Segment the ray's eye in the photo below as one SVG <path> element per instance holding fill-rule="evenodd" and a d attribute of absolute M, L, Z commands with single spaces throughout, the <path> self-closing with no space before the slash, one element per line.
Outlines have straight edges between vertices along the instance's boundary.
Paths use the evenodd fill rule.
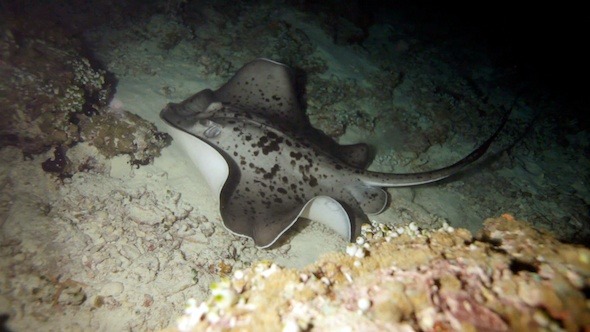
<path fill-rule="evenodd" d="M 208 138 L 214 138 L 220 135 L 222 130 L 221 126 L 218 124 L 208 120 L 206 120 L 206 124 L 200 123 L 207 127 L 204 132 L 204 136 Z"/>

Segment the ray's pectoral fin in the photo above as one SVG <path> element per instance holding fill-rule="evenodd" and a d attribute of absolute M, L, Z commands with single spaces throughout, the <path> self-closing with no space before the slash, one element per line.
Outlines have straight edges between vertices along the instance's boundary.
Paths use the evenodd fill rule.
<path fill-rule="evenodd" d="M 358 203 L 358 204 L 364 213 L 372 215 L 381 213 L 387 206 L 389 199 L 389 195 L 385 190 L 381 188 L 363 184 L 356 184 L 348 187 L 350 193 Z"/>
<path fill-rule="evenodd" d="M 349 165 L 361 169 L 365 169 L 369 166 L 372 161 L 373 157 L 373 152 L 367 144 L 363 143 L 356 143 L 358 144 L 345 145 L 341 145 L 337 144 L 334 153 L 333 151 L 334 156 L 343 161 Z"/>
<path fill-rule="evenodd" d="M 220 210 L 224 227 L 233 234 L 253 239 L 256 246 L 260 248 L 265 248 L 269 247 L 296 222 L 298 215 L 302 208 L 302 204 L 296 205 L 268 205 L 263 202 L 254 201 L 249 197 L 247 193 L 242 193 L 239 186 L 231 196 L 222 198 Z"/>
<path fill-rule="evenodd" d="M 351 239 L 353 235 L 350 218 L 345 208 L 336 200 L 328 196 L 317 196 L 309 201 L 301 211 L 300 216 L 323 224 L 330 228 L 345 239 Z"/>
<path fill-rule="evenodd" d="M 325 225 L 347 240 L 351 240 L 357 232 L 348 210 L 338 201 L 328 196 L 316 196 L 305 204 L 293 205 L 287 208 L 280 206 L 263 210 L 253 211 L 248 201 L 234 197 L 231 201 L 227 199 L 222 205 L 221 214 L 225 222 L 224 226 L 235 235 L 248 237 L 253 239 L 258 248 L 267 248 L 271 246 L 301 218 L 305 218 Z"/>

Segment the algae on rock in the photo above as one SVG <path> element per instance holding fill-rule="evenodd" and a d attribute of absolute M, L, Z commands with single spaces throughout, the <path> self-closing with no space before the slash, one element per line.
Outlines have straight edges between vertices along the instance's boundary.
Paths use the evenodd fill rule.
<path fill-rule="evenodd" d="M 22 149 L 25 154 L 37 154 L 59 145 L 69 146 L 79 141 L 78 128 L 74 116 L 79 113 L 93 113 L 100 108 L 105 106 L 113 89 L 106 78 L 106 72 L 93 65 L 88 58 L 82 55 L 83 44 L 78 40 L 69 36 L 65 30 L 47 22 L 31 20 L 26 22 L 6 20 L 0 27 L 0 71 L 3 78 L 0 82 L 0 110 L 3 114 L 3 120 L 0 124 L 0 146 L 14 145 Z"/>
<path fill-rule="evenodd" d="M 152 161 L 154 157 L 159 156 L 161 148 L 169 144 L 170 138 L 168 134 L 158 132 L 156 127 L 151 123 L 134 114 L 126 111 L 120 112 L 105 111 L 91 117 L 82 116 L 80 120 L 80 125 L 81 129 L 80 136 L 85 141 L 89 141 L 103 154 L 109 158 L 121 154 L 127 154 L 131 156 L 131 163 L 135 165 L 143 165 Z"/>
<path fill-rule="evenodd" d="M 561 243 L 548 234 L 538 231 L 506 213 L 503 217 L 485 220 L 482 234 L 475 237 L 466 229 L 455 229 L 446 224 L 439 230 L 425 232 L 412 224 L 394 229 L 378 223 L 363 225 L 362 235 L 348 247 L 359 247 L 365 254 L 358 257 L 353 251 L 330 253 L 302 270 L 287 269 L 268 262 L 258 263 L 247 269 L 234 271 L 233 277 L 225 282 L 223 292 L 216 288 L 208 300 L 200 304 L 192 300 L 177 325 L 179 331 L 258 331 L 262 325 L 268 330 L 327 331 L 342 329 L 354 331 L 452 331 L 568 330 L 581 331 L 590 329 L 590 314 L 587 291 L 590 286 L 590 252 L 588 248 Z"/>
<path fill-rule="evenodd" d="M 85 141 L 94 146 L 108 158 L 121 154 L 129 154 L 133 165 L 143 165 L 150 162 L 170 140 L 167 134 L 159 132 L 153 124 L 126 111 L 111 111 L 107 105 L 114 91 L 114 80 L 109 78 L 109 74 L 84 54 L 83 42 L 58 25 L 49 21 L 5 19 L 0 26 L 0 111 L 3 119 L 0 123 L 0 147 L 12 145 L 21 149 L 25 155 L 39 154 L 55 148 L 55 157 L 42 164 L 44 170 L 66 176 L 70 176 L 81 168 L 69 164 L 66 151 L 78 142 Z"/>

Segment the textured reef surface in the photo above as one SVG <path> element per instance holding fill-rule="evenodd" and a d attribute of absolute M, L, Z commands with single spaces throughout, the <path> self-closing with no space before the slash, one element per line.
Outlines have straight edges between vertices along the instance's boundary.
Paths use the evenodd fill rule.
<path fill-rule="evenodd" d="M 447 225 L 436 231 L 422 231 L 413 224 L 393 229 L 378 223 L 365 225 L 362 236 L 343 253 L 329 253 L 302 270 L 282 268 L 270 262 L 260 262 L 247 269 L 234 271 L 233 276 L 212 284 L 210 297 L 204 302 L 189 301 L 184 315 L 178 321 L 178 331 L 260 330 L 261 325 L 268 330 L 299 331 L 326 331 L 341 328 L 368 331 L 452 331 L 517 331 L 550 330 L 582 331 L 590 329 L 590 310 L 586 296 L 590 285 L 590 249 L 561 243 L 548 234 L 534 229 L 506 214 L 499 218 L 485 220 L 483 230 L 475 237 L 467 230 L 453 228 Z"/>
<path fill-rule="evenodd" d="M 85 53 L 85 46 L 81 39 L 55 23 L 44 20 L 27 20 L 16 18 L 5 20 L 0 26 L 0 72 L 3 78 L 0 82 L 0 108 L 3 119 L 0 123 L 0 147 L 10 145 L 19 147 L 26 156 L 38 154 L 54 148 L 54 157 L 42 163 L 43 170 L 70 177 L 75 172 L 88 170 L 88 164 L 73 164 L 67 155 L 67 149 L 80 142 L 86 142 L 96 147 L 106 158 L 122 154 L 129 154 L 133 165 L 147 164 L 160 154 L 160 150 L 170 142 L 167 134 L 158 132 L 155 126 L 140 117 L 120 108 L 118 104 L 109 103 L 114 92 L 115 80 Z"/>

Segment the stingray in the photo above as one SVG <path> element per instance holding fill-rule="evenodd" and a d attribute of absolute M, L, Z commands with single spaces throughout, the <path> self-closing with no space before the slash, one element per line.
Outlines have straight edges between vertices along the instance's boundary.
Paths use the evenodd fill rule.
<path fill-rule="evenodd" d="M 362 223 L 368 222 L 368 215 L 381 213 L 388 204 L 388 193 L 382 188 L 413 186 L 434 182 L 455 174 L 482 156 L 505 124 L 507 116 L 494 134 L 467 156 L 450 166 L 426 172 L 401 174 L 381 173 L 366 170 L 371 155 L 367 144 L 340 145 L 311 126 L 299 101 L 290 67 L 264 58 L 258 59 L 245 65 L 226 83 L 216 90 L 205 89 L 179 103 L 169 103 L 161 112 L 160 116 L 169 126 L 175 140 L 180 143 L 205 178 L 212 192 L 219 197 L 220 211 L 224 227 L 233 234 L 253 239 L 256 246 L 263 248 L 272 246 L 300 217 L 323 223 L 348 240 L 353 241 L 359 235 Z"/>

